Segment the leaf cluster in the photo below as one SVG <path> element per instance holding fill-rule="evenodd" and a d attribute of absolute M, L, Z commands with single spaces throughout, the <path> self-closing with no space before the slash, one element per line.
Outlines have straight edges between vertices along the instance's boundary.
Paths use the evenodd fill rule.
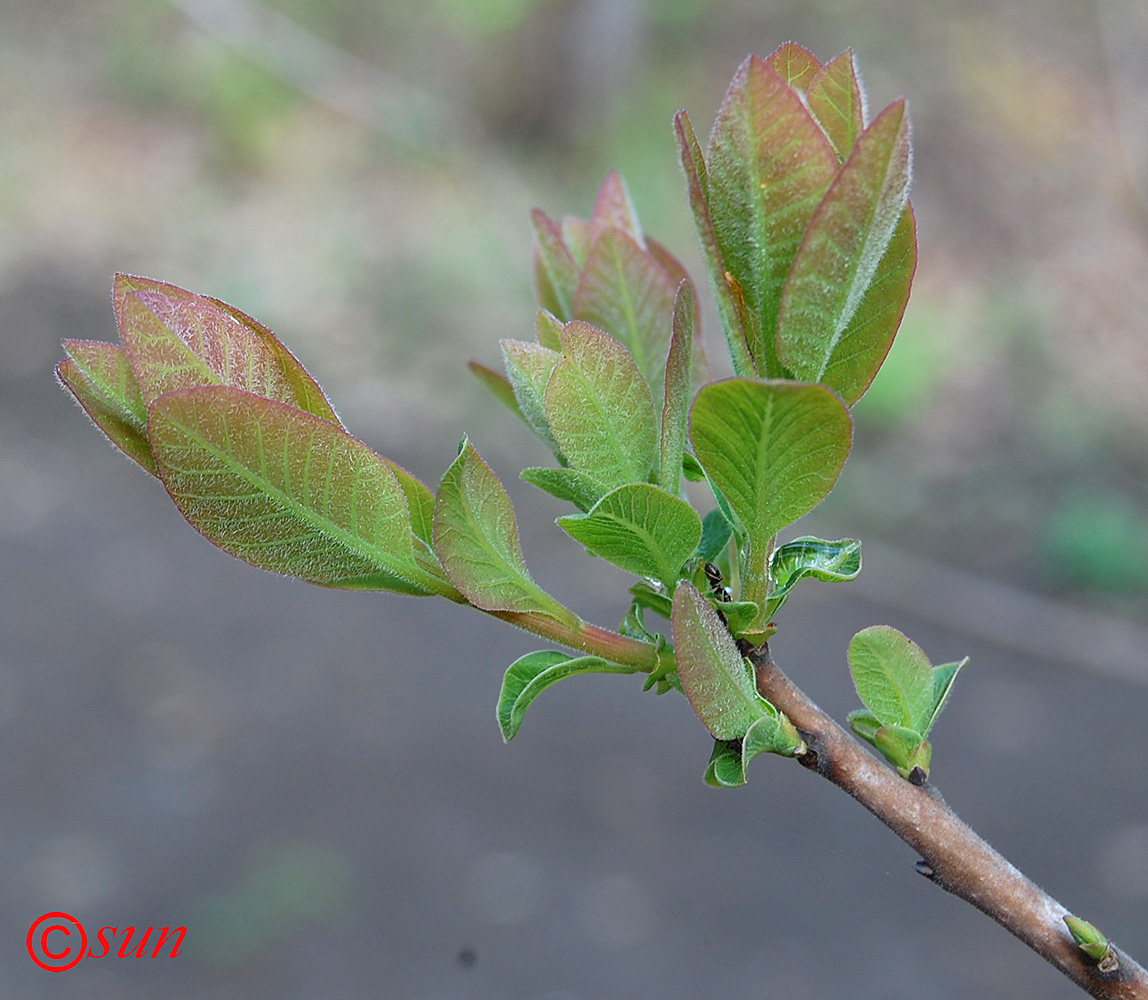
<path fill-rule="evenodd" d="M 859 542 L 802 537 L 780 544 L 778 535 L 820 502 L 834 486 L 852 446 L 851 407 L 867 389 L 890 347 L 908 297 L 916 260 L 907 111 L 898 100 L 870 121 L 852 52 L 825 64 L 791 42 L 764 59 L 753 55 L 737 69 L 703 152 L 684 110 L 674 121 L 687 192 L 735 377 L 709 382 L 694 283 L 676 257 L 644 231 L 622 177 L 608 174 L 588 219 L 533 213 L 537 310 L 532 339 L 501 340 L 503 373 L 472 361 L 473 373 L 552 450 L 554 465 L 525 469 L 523 479 L 574 508 L 556 522 L 577 544 L 634 576 L 630 607 L 616 633 L 587 623 L 538 585 L 528 572 L 509 495 L 467 437 L 434 490 L 348 433 L 318 384 L 268 329 L 229 305 L 154 280 L 119 275 L 113 292 L 121 344 L 69 341 L 57 376 L 111 441 L 163 485 L 190 524 L 219 547 L 257 566 L 327 586 L 445 597 L 494 615 L 575 651 L 541 650 L 519 658 L 506 672 L 497 712 L 504 739 L 513 739 L 532 700 L 559 679 L 581 673 L 645 673 L 647 689 L 683 692 L 716 742 L 706 779 L 717 785 L 743 785 L 747 762 L 762 751 L 794 756 L 806 749 L 792 722 L 759 694 L 745 656 L 775 633 L 775 616 L 800 580 L 848 581 L 861 571 Z M 882 631 L 870 629 L 853 639 L 849 659 L 868 713 L 855 713 L 854 726 L 905 773 L 928 766 L 927 736 L 958 669 L 936 668 Z M 647 612 L 668 619 L 668 637 L 646 621 Z"/>

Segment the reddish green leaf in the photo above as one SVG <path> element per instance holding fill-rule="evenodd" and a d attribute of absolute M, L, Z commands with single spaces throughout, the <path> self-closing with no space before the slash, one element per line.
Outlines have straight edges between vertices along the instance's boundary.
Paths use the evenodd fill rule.
<path fill-rule="evenodd" d="M 540 304 L 560 319 L 567 321 L 572 318 L 572 306 L 574 293 L 577 286 L 579 269 L 564 240 L 559 225 L 540 209 L 536 208 L 532 211 L 536 242 L 536 281 Z"/>
<path fill-rule="evenodd" d="M 832 145 L 840 162 L 847 160 L 857 138 L 865 128 L 865 114 L 864 93 L 861 87 L 852 50 L 847 50 L 819 70 L 808 86 L 807 100 L 810 110 L 824 130 Z"/>
<path fill-rule="evenodd" d="M 576 625 L 577 618 L 538 586 L 529 575 L 522 555 L 514 512 L 504 488 L 467 439 L 458 456 L 444 475 L 438 491 L 434 515 L 434 547 L 444 569 L 451 581 L 472 604 L 487 611 L 534 612 Z"/>
<path fill-rule="evenodd" d="M 785 286 L 777 328 L 777 349 L 781 359 L 799 380 L 820 382 L 845 331 L 857 311 L 885 253 L 907 201 L 910 173 L 909 124 L 903 100 L 888 107 L 858 139 L 855 148 L 811 221 Z"/>
<path fill-rule="evenodd" d="M 661 392 L 676 286 L 664 269 L 631 236 L 619 229 L 606 229 L 593 243 L 574 298 L 574 315 L 610 333 L 629 349 L 653 391 Z"/>
<path fill-rule="evenodd" d="M 803 95 L 809 89 L 813 79 L 821 67 L 820 63 L 812 53 L 796 43 L 791 41 L 785 43 L 767 58 L 769 65 L 787 85 Z"/>
<path fill-rule="evenodd" d="M 147 416 L 139 386 L 132 371 L 126 351 L 117 345 L 88 341 L 66 340 L 62 344 L 70 356 L 57 366 L 56 373 L 62 385 L 69 390 L 95 424 L 113 444 L 152 475 L 156 475 L 156 469 L 147 438 L 146 425 Z"/>
<path fill-rule="evenodd" d="M 360 589 L 387 589 L 412 594 L 457 595 L 428 553 L 418 559 L 416 549 L 426 549 L 414 533 L 404 488 L 392 466 L 335 424 L 285 404 L 231 387 L 203 386 L 169 392 L 155 400 L 149 410 L 149 437 L 161 479 L 181 512 L 194 528 L 226 551 L 254 565 L 324 585 Z"/>
<path fill-rule="evenodd" d="M 566 325 L 562 334 L 563 360 L 554 368 L 545 390 L 545 410 L 551 431 L 570 465 L 602 482 L 608 488 L 647 480 L 657 459 L 658 437 L 656 413 L 649 388 L 630 352 L 609 334 L 579 320 Z"/>
<path fill-rule="evenodd" d="M 757 374 L 746 340 L 745 303 L 733 275 L 726 270 L 709 210 L 708 178 L 707 167 L 686 112 L 680 110 L 675 117 L 675 130 L 678 138 L 681 163 L 686 176 L 689 200 L 701 246 L 702 254 L 717 304 L 721 324 L 735 374 L 747 376 Z"/>
<path fill-rule="evenodd" d="M 590 243 L 593 244 L 603 233 L 612 228 L 620 229 L 644 249 L 645 242 L 639 221 L 627 187 L 618 171 L 611 171 L 606 177 L 599 190 L 590 221 Z"/>
<path fill-rule="evenodd" d="M 758 373 L 771 378 L 784 375 L 776 354 L 775 334 L 782 289 L 810 220 L 838 171 L 837 158 L 825 135 L 799 97 L 765 61 L 751 56 L 739 69 L 722 104 L 711 137 L 708 155 L 708 207 L 723 263 L 740 290 L 746 304 L 746 339 Z"/>
<path fill-rule="evenodd" d="M 847 405 L 852 406 L 866 391 L 890 350 L 908 302 L 917 260 L 915 222 L 911 206 L 907 204 L 865 295 L 834 349 L 821 380 L 839 393 Z"/>
<path fill-rule="evenodd" d="M 691 359 L 696 313 L 696 306 L 692 286 L 686 279 L 679 285 L 673 311 L 672 325 L 673 331 L 665 372 L 664 401 L 662 412 L 659 470 L 659 485 L 670 494 L 678 495 L 681 483 L 682 465 L 691 392 Z"/>
<path fill-rule="evenodd" d="M 146 403 L 169 391 L 203 385 L 220 385 L 238 388 L 294 407 L 337 424 L 338 418 L 322 391 L 298 361 L 266 327 L 225 303 L 162 282 L 119 274 L 115 279 L 113 299 L 121 337 Z"/>
<path fill-rule="evenodd" d="M 697 589 L 687 581 L 678 586 L 673 598 L 672 623 L 676 663 L 683 690 L 699 718 L 714 737 L 721 740 L 741 739 L 756 719 L 777 714 L 773 706 L 759 695 L 749 668 L 728 630 L 715 611 Z"/>
<path fill-rule="evenodd" d="M 579 270 L 583 266 L 591 244 L 591 227 L 589 221 L 571 215 L 563 216 L 560 227 L 561 235 Z"/>

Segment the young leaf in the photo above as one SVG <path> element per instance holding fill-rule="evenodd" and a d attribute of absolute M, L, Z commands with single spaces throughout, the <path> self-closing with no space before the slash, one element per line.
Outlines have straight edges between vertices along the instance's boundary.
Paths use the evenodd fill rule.
<path fill-rule="evenodd" d="M 716 508 L 707 514 L 702 523 L 702 536 L 697 547 L 697 556 L 703 562 L 714 562 L 725 548 L 732 533 L 732 527 L 729 521 L 720 509 Z"/>
<path fill-rule="evenodd" d="M 646 482 L 657 458 L 657 423 L 652 397 L 646 382 L 629 352 L 612 337 L 586 323 L 577 321 L 567 324 L 562 333 L 563 359 L 554 369 L 545 390 L 546 418 L 556 441 L 571 466 L 590 475 L 610 488 L 632 482 Z"/>
<path fill-rule="evenodd" d="M 766 560 L 773 535 L 811 509 L 832 489 L 851 446 L 851 422 L 844 404 L 824 386 L 736 378 L 710 384 L 697 395 L 689 422 L 695 453 L 749 540 L 742 599 L 754 601 L 765 611 L 768 585 Z"/>
<path fill-rule="evenodd" d="M 651 610 L 665 618 L 670 619 L 672 612 L 672 603 L 671 598 L 645 581 L 639 581 L 628 590 L 635 597 L 635 603 L 641 608 Z"/>
<path fill-rule="evenodd" d="M 645 242 L 635 208 L 624 180 L 617 171 L 610 171 L 604 180 L 597 195 L 590 221 L 589 241 L 591 245 L 608 230 L 616 229 L 628 235 L 640 248 L 645 249 Z"/>
<path fill-rule="evenodd" d="M 524 480 L 561 500 L 572 503 L 581 511 L 586 512 L 608 492 L 608 488 L 588 474 L 567 468 L 532 467 L 523 471 L 519 476 Z"/>
<path fill-rule="evenodd" d="M 857 138 L 865 128 L 865 102 L 852 50 L 847 50 L 817 71 L 810 81 L 806 98 L 810 110 L 825 132 L 840 162 L 846 162 Z"/>
<path fill-rule="evenodd" d="M 804 747 L 804 743 L 791 721 L 782 713 L 775 710 L 752 723 L 742 740 L 742 751 L 743 767 L 761 753 L 772 753 L 784 756 L 794 756 L 795 752 Z"/>
<path fill-rule="evenodd" d="M 923 651 L 899 631 L 888 626 L 873 626 L 857 633 L 849 643 L 848 658 L 856 689 L 861 699 L 883 726 L 899 726 L 922 733 L 928 724 L 934 703 L 933 669 Z"/>
<path fill-rule="evenodd" d="M 690 582 L 682 582 L 675 592 L 671 617 L 677 667 L 683 689 L 695 712 L 713 736 L 720 740 L 740 739 L 757 719 L 776 713 L 775 709 L 758 694 L 754 679 L 727 628 L 702 594 Z"/>
<path fill-rule="evenodd" d="M 139 386 L 132 371 L 126 350 L 116 345 L 88 341 L 66 340 L 62 343 L 70 356 L 57 366 L 56 373 L 61 384 L 69 390 L 95 424 L 115 446 L 152 475 L 157 475 L 146 432 L 147 416 Z"/>
<path fill-rule="evenodd" d="M 775 549 L 770 566 L 774 587 L 770 594 L 768 616 L 772 617 L 783 604 L 796 583 L 808 576 L 827 582 L 840 582 L 854 580 L 861 571 L 860 541 L 852 539 L 830 541 L 806 536 L 791 541 Z"/>
<path fill-rule="evenodd" d="M 791 41 L 783 44 L 767 58 L 768 63 L 785 83 L 800 94 L 806 94 L 822 65 L 813 54 L 798 44 Z"/>
<path fill-rule="evenodd" d="M 568 215 L 563 217 L 560 225 L 561 237 L 564 241 L 579 270 L 583 267 L 591 244 L 591 228 L 589 220 L 582 219 Z"/>
<path fill-rule="evenodd" d="M 551 431 L 545 412 L 544 395 L 551 374 L 562 359 L 561 353 L 531 342 L 505 339 L 500 342 L 505 368 L 518 407 L 527 425 L 559 455 L 560 450 Z"/>
<path fill-rule="evenodd" d="M 698 544 L 701 536 L 701 520 L 689 504 L 651 484 L 635 483 L 619 487 L 603 496 L 588 513 L 558 518 L 558 525 L 593 553 L 630 572 L 660 581 L 671 591 L 676 584 L 679 570 Z"/>
<path fill-rule="evenodd" d="M 593 656 L 572 657 L 557 651 L 538 651 L 519 658 L 506 670 L 497 706 L 497 718 L 504 742 L 509 742 L 518 733 L 527 709 L 541 692 L 560 680 L 577 674 L 596 673 L 630 674 L 638 671 L 636 667 L 616 664 Z"/>
<path fill-rule="evenodd" d="M 899 725 L 884 725 L 876 730 L 872 743 L 891 764 L 895 766 L 902 777 L 909 778 L 910 774 L 915 768 L 919 768 L 927 778 L 931 762 L 931 746 L 917 730 Z"/>
<path fill-rule="evenodd" d="M 611 228 L 604 231 L 593 243 L 579 281 L 573 307 L 574 316 L 607 331 L 629 349 L 651 388 L 660 395 L 662 390 L 666 352 L 677 286 L 661 266 L 626 231 Z"/>
<path fill-rule="evenodd" d="M 709 210 L 708 176 L 706 163 L 686 112 L 679 110 L 674 119 L 681 161 L 686 177 L 690 205 L 701 245 L 702 255 L 710 280 L 735 375 L 750 376 L 757 374 L 746 339 L 745 303 L 739 292 L 735 292 L 736 281 L 725 268 Z"/>
<path fill-rule="evenodd" d="M 691 364 L 693 352 L 693 338 L 696 321 L 696 306 L 692 286 L 687 279 L 679 284 L 673 309 L 671 341 L 665 371 L 664 398 L 661 421 L 661 440 L 658 478 L 660 487 L 677 496 L 681 487 L 682 465 L 691 392 Z"/>
<path fill-rule="evenodd" d="M 786 375 L 778 361 L 775 340 L 782 289 L 813 214 L 838 172 L 838 161 L 829 141 L 796 92 L 761 57 L 750 56 L 737 71 L 718 114 L 708 149 L 708 210 L 725 269 L 740 288 L 747 308 L 746 339 L 758 373 L 768 378 Z"/>
<path fill-rule="evenodd" d="M 933 668 L 933 681 L 932 704 L 926 723 L 921 729 L 922 736 L 927 737 L 948 700 L 957 675 L 968 662 L 968 656 L 960 661 L 946 664 Z"/>
<path fill-rule="evenodd" d="M 488 611 L 531 612 L 541 613 L 570 624 L 577 624 L 576 617 L 537 585 L 529 575 L 522 555 L 513 508 L 500 482 L 468 440 L 464 439 L 459 455 L 447 470 L 440 484 L 433 518 L 434 549 L 447 575 L 455 586 L 475 606 Z"/>
<path fill-rule="evenodd" d="M 776 328 L 778 356 L 797 378 L 813 382 L 821 380 L 842 336 L 861 303 L 906 206 L 910 177 L 910 136 L 904 101 L 898 101 L 885 110 L 858 139 L 851 155 L 812 217 L 784 286 Z"/>
<path fill-rule="evenodd" d="M 156 397 L 172 390 L 205 385 L 231 386 L 285 404 L 342 426 L 321 389 L 289 351 L 266 327 L 225 303 L 162 282 L 119 274 L 114 281 L 113 298 L 119 329 L 144 400 L 148 407 Z"/>
<path fill-rule="evenodd" d="M 230 387 L 205 386 L 168 392 L 151 404 L 148 431 L 160 478 L 189 523 L 221 548 L 257 566 L 329 586 L 362 589 L 386 589 L 413 594 L 458 595 L 432 562 L 416 559 L 416 539 L 404 490 L 389 464 L 333 423 L 284 404 Z"/>
<path fill-rule="evenodd" d="M 877 730 L 881 728 L 881 723 L 874 714 L 867 709 L 860 709 L 848 713 L 847 720 L 856 734 L 870 743 L 874 743 Z"/>
<path fill-rule="evenodd" d="M 546 309 L 539 309 L 536 315 L 536 337 L 539 344 L 544 347 L 556 351 L 561 351 L 561 346 L 560 336 L 564 323 Z"/>
<path fill-rule="evenodd" d="M 572 311 L 574 293 L 577 286 L 579 269 L 564 240 L 560 227 L 541 210 L 536 208 L 531 213 L 536 236 L 535 257 L 535 272 L 537 292 L 541 305 L 564 322 L 573 318 Z"/>
<path fill-rule="evenodd" d="M 907 204 L 865 295 L 834 349 L 820 381 L 836 390 L 848 406 L 853 406 L 868 388 L 890 349 L 907 305 L 917 261 L 915 220 L 911 204 Z"/>

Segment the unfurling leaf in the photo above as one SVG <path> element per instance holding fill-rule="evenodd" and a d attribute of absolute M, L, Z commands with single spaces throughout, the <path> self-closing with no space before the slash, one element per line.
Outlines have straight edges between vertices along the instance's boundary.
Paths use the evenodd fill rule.
<path fill-rule="evenodd" d="M 865 128 L 865 102 L 852 50 L 847 50 L 818 70 L 809 82 L 806 99 L 811 112 L 825 132 L 840 162 L 846 161 L 852 152 L 857 137 Z"/>
<path fill-rule="evenodd" d="M 658 580 L 672 591 L 677 582 L 679 570 L 698 544 L 702 528 L 700 518 L 689 504 L 650 483 L 635 483 L 622 486 L 606 494 L 585 514 L 560 517 L 557 524 L 593 553 L 630 572 Z"/>
<path fill-rule="evenodd" d="M 562 358 L 561 353 L 531 342 L 505 339 L 500 342 L 505 368 L 514 397 L 523 420 L 559 456 L 561 451 L 551 431 L 545 412 L 544 396 L 551 373 Z"/>
<path fill-rule="evenodd" d="M 529 575 L 522 555 L 513 508 L 502 485 L 467 439 L 458 455 L 444 475 L 437 495 L 434 514 L 434 549 L 452 583 L 474 605 L 486 611 L 537 612 L 570 624 L 577 624 L 576 617 L 537 585 Z"/>
<path fill-rule="evenodd" d="M 582 511 L 587 511 L 609 491 L 605 485 L 588 474 L 569 468 L 556 468 L 535 467 L 526 469 L 519 475 L 523 480 L 562 500 L 572 503 Z"/>
<path fill-rule="evenodd" d="M 556 651 L 538 651 L 519 658 L 506 670 L 497 706 L 497 718 L 504 741 L 509 742 L 518 732 L 527 709 L 541 692 L 560 680 L 577 674 L 596 673 L 630 674 L 638 671 L 636 667 L 617 664 L 592 656 L 573 657 Z"/>
<path fill-rule="evenodd" d="M 757 602 L 764 616 L 767 605 L 769 544 L 777 532 L 817 505 L 834 484 L 851 446 L 852 426 L 848 412 L 836 394 L 820 385 L 734 378 L 708 385 L 698 394 L 691 413 L 690 432 L 696 456 L 728 505 L 748 543 L 741 599 Z M 764 617 L 758 623 L 762 629 L 767 624 Z"/>
<path fill-rule="evenodd" d="M 767 617 L 772 617 L 784 603 L 793 587 L 802 579 L 810 577 L 827 582 L 842 582 L 854 580 L 861 571 L 860 541 L 852 539 L 831 541 L 805 536 L 793 540 L 775 549 L 770 564 L 770 571 L 774 586 L 769 596 Z"/>
<path fill-rule="evenodd" d="M 941 712 L 946 705 L 957 675 L 968 662 L 968 656 L 960 661 L 946 664 L 933 668 L 933 695 L 932 706 L 926 723 L 922 730 L 922 736 L 928 736 Z"/>
<path fill-rule="evenodd" d="M 681 488 L 682 460 L 685 446 L 691 391 L 691 365 L 696 317 L 696 305 L 692 285 L 684 279 L 678 286 L 672 314 L 672 334 L 665 371 L 664 400 L 661 417 L 661 435 L 658 479 L 660 487 L 676 496 Z"/>
<path fill-rule="evenodd" d="M 763 753 L 771 753 L 791 757 L 804 752 L 804 743 L 794 726 L 784 714 L 779 712 L 776 716 L 768 715 L 753 722 L 743 738 L 739 740 L 716 740 L 705 776 L 706 783 L 716 787 L 740 787 L 747 783 L 746 771 L 749 761 Z"/>
<path fill-rule="evenodd" d="M 414 532 L 408 499 L 392 465 L 331 422 L 276 401 L 227 386 L 202 386 L 165 393 L 150 404 L 148 432 L 159 475 L 174 501 L 192 526 L 226 551 L 260 567 L 329 586 L 457 596 L 424 543 Z M 413 496 L 416 481 L 404 472 Z"/>
<path fill-rule="evenodd" d="M 895 766 L 902 777 L 909 778 L 914 771 L 919 770 L 927 779 L 931 762 L 931 745 L 920 733 L 913 729 L 896 725 L 885 725 L 877 729 L 872 740 L 873 744 L 891 764 Z"/>

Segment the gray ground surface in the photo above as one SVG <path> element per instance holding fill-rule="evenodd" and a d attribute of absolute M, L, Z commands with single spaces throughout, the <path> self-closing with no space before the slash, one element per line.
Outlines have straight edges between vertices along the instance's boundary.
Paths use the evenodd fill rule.
<path fill-rule="evenodd" d="M 709 740 L 681 697 L 641 694 L 634 678 L 573 679 L 549 692 L 531 709 L 519 738 L 504 748 L 492 714 L 502 668 L 535 645 L 528 636 L 432 601 L 326 591 L 258 572 L 214 550 L 185 525 L 159 488 L 100 442 L 45 374 L 60 336 L 108 337 L 107 301 L 45 281 L 0 301 L 0 330 L 36 328 L 19 343 L 32 361 L 6 370 L 0 404 L 0 975 L 0 994 L 14 998 L 340 998 L 581 1000 L 718 996 L 896 998 L 1076 997 L 1078 991 L 986 919 L 913 874 L 913 854 L 850 800 L 790 762 L 760 757 L 743 791 L 714 791 L 701 783 Z M 1021 868 L 1141 959 L 1148 953 L 1148 684 L 1112 680 L 1071 663 L 1029 658 L 978 637 L 875 604 L 862 585 L 808 585 L 787 606 L 773 651 L 790 674 L 839 719 L 854 705 L 843 654 L 850 634 L 879 620 L 902 627 L 938 662 L 967 654 L 973 658 L 935 735 L 934 779 L 953 806 Z M 66 974 L 43 973 L 28 960 L 23 940 L 34 917 L 59 907 L 89 925 L 188 925 L 187 953 L 176 961 L 87 960 Z M 612 625 L 627 581 L 607 566 L 588 564 L 549 521 L 559 510 L 518 487 L 524 545 L 537 576 L 590 619 Z M 434 433 L 423 454 L 392 455 L 433 484 L 454 444 Z M 845 536 L 848 522 L 818 525 Z"/>

